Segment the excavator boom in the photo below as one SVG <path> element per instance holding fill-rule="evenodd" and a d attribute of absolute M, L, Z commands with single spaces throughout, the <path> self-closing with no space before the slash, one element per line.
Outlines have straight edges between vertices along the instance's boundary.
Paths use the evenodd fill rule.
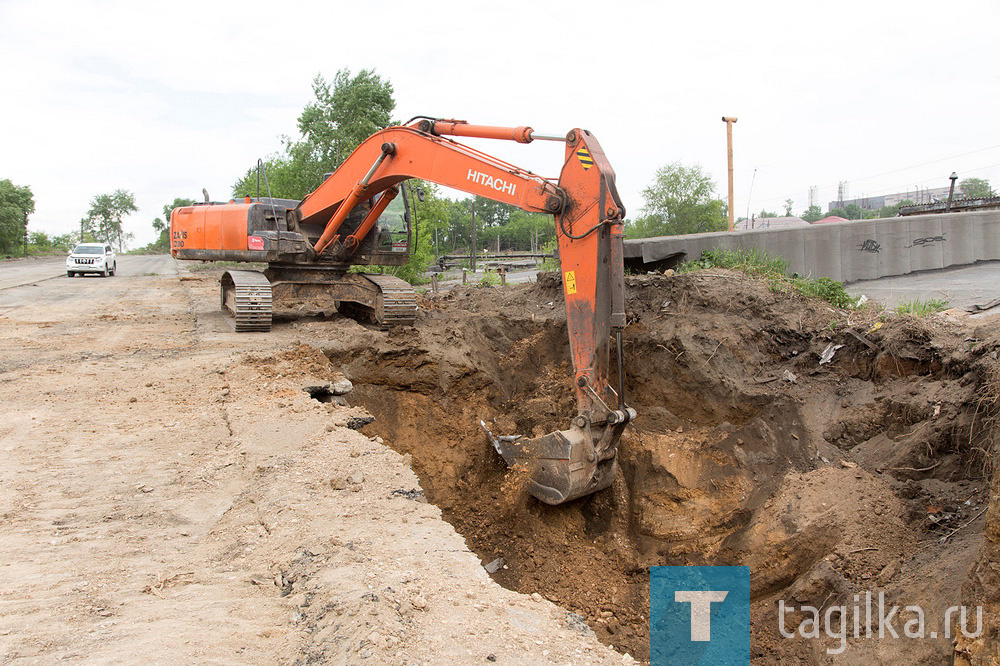
<path fill-rule="evenodd" d="M 565 158 L 558 182 L 554 182 L 452 140 L 447 135 L 509 140 L 525 144 L 537 138 L 531 127 L 506 128 L 470 125 L 461 121 L 423 119 L 413 125 L 388 128 L 369 137 L 330 178 L 299 205 L 295 212 L 297 224 L 323 224 L 323 230 L 313 249 L 318 253 L 341 246 L 339 230 L 353 207 L 408 178 L 420 178 L 534 212 L 546 212 L 555 216 L 578 410 L 569 427 L 532 440 L 487 435 L 508 464 L 525 469 L 532 494 L 545 502 L 557 504 L 606 488 L 614 479 L 618 439 L 636 413 L 625 404 L 621 355 L 621 332 L 625 325 L 622 239 L 625 211 L 616 188 L 614 172 L 597 139 L 587 130 L 575 129 L 560 139 L 566 143 Z M 613 334 L 618 340 L 617 387 L 611 384 L 610 342 Z"/>
<path fill-rule="evenodd" d="M 540 135 L 529 127 L 496 127 L 471 125 L 463 121 L 422 118 L 410 124 L 381 130 L 368 138 L 315 190 L 293 208 L 285 209 L 285 227 L 289 242 L 308 241 L 289 262 L 348 264 L 404 180 L 418 178 L 535 212 L 552 214 L 555 218 L 578 411 L 567 428 L 537 438 L 495 437 L 483 423 L 491 442 L 508 464 L 525 472 L 532 494 L 551 505 L 565 502 L 608 487 L 615 477 L 617 444 L 626 425 L 636 416 L 625 403 L 621 335 L 625 325 L 622 239 L 625 211 L 615 186 L 615 174 L 597 139 L 587 130 L 573 129 L 564 136 Z M 528 143 L 535 140 L 565 141 L 565 158 L 558 181 L 548 179 L 453 140 L 451 136 L 485 138 Z M 610 356 L 612 335 L 617 338 L 617 372 L 612 376 Z"/>

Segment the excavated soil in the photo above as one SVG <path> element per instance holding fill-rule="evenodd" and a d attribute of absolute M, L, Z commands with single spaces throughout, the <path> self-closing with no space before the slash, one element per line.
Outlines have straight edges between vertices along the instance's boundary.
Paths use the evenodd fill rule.
<path fill-rule="evenodd" d="M 500 585 L 527 593 L 537 592 L 583 617 L 603 643 L 648 660 L 648 566 L 688 564 L 749 565 L 754 575 L 753 643 L 760 662 L 822 662 L 834 641 L 780 638 L 776 615 L 778 598 L 823 608 L 851 603 L 851 595 L 882 590 L 898 603 L 921 604 L 932 619 L 962 601 L 962 581 L 979 556 L 988 499 L 998 341 L 992 331 L 950 318 L 877 320 L 877 314 L 839 311 L 739 274 L 719 270 L 674 276 L 648 275 L 628 279 L 627 397 L 640 416 L 620 442 L 620 473 L 612 488 L 563 506 L 549 507 L 528 496 L 486 441 L 478 420 L 486 421 L 494 432 L 542 434 L 566 426 L 574 413 L 564 310 L 558 278 L 541 274 L 538 283 L 502 290 L 469 288 L 423 299 L 416 327 L 382 334 L 359 330 L 357 337 L 321 343 L 328 359 L 356 385 L 349 403 L 366 408 L 376 419 L 363 430 L 410 457 L 427 496 L 464 537 Z M 950 639 L 912 641 L 867 639 L 849 642 L 847 661 L 946 661 L 953 653 Z M 966 590 L 966 601 L 988 592 L 990 582 Z M 830 344 L 836 353 L 826 364 L 819 361 Z"/>

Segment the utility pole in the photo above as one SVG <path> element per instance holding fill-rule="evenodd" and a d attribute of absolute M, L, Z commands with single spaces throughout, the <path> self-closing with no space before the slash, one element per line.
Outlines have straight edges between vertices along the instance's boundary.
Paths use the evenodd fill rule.
<path fill-rule="evenodd" d="M 723 116 L 722 121 L 726 123 L 727 131 L 728 178 L 728 229 L 730 232 L 734 231 L 734 187 L 733 164 L 733 152 L 732 125 L 738 120 L 737 117 Z"/>
<path fill-rule="evenodd" d="M 27 257 L 28 251 L 28 213 L 25 209 L 24 214 L 23 254 Z"/>

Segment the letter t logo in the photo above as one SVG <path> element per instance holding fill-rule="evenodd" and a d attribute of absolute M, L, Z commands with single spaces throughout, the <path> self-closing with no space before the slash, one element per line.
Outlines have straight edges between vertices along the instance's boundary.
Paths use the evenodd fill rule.
<path fill-rule="evenodd" d="M 729 591 L 675 591 L 675 601 L 680 603 L 687 602 L 691 604 L 691 641 L 711 641 L 711 603 L 724 601 Z"/>

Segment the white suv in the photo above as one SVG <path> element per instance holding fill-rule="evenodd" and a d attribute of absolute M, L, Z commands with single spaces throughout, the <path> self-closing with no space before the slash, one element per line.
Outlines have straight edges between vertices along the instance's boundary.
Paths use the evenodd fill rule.
<path fill-rule="evenodd" d="M 78 274 L 88 273 L 98 273 L 105 277 L 116 274 L 116 258 L 112 247 L 105 243 L 79 243 L 71 252 L 66 261 L 67 277 L 73 277 Z"/>

